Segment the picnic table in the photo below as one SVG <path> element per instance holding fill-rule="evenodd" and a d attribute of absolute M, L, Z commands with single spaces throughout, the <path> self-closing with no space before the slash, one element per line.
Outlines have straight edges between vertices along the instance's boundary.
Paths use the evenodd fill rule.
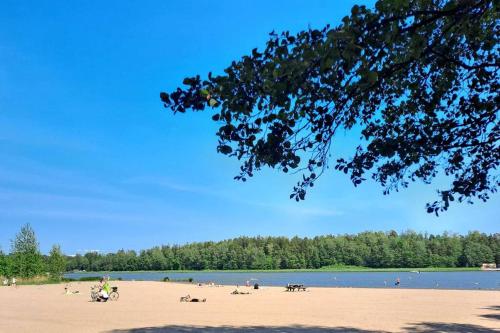
<path fill-rule="evenodd" d="M 299 291 L 301 290 L 306 291 L 306 287 L 302 284 L 287 284 L 286 289 L 286 291 L 295 291 L 295 290 Z"/>

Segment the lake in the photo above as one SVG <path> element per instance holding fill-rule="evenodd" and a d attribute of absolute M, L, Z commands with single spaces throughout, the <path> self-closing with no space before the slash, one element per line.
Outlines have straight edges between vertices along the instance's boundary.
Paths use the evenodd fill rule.
<path fill-rule="evenodd" d="M 374 288 L 395 288 L 395 282 L 398 277 L 401 283 L 398 288 L 431 289 L 477 289 L 500 290 L 500 272 L 485 272 L 481 271 L 463 272 L 423 272 L 419 273 L 405 272 L 181 272 L 155 272 L 89 272 L 67 273 L 64 277 L 77 279 L 81 277 L 108 275 L 113 279 L 156 281 L 160 281 L 167 277 L 171 279 L 182 279 L 193 278 L 194 282 L 199 283 L 215 282 L 216 284 L 231 285 L 244 285 L 248 280 L 252 284 L 257 283 L 264 286 L 284 286 L 288 283 L 299 283 L 307 286 L 326 287 L 351 287 Z"/>

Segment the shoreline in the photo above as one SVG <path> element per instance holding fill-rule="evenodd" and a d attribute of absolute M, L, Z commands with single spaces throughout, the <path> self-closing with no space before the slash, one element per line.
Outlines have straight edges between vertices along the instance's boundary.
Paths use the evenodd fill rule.
<path fill-rule="evenodd" d="M 442 288 L 418 288 L 389 286 L 373 287 L 366 287 L 358 286 L 354 287 L 344 286 L 328 286 L 306 285 L 306 289 L 355 289 L 364 290 L 369 289 L 378 290 L 421 290 L 426 291 L 430 290 L 443 291 L 482 291 L 487 292 L 492 291 L 496 291 L 500 292 L 500 288 L 492 289 L 481 288 L 473 289 Z M 156 280 L 111 280 L 112 283 L 117 282 L 149 282 L 153 283 L 177 285 L 216 288 L 224 287 L 235 288 L 236 284 L 220 284 L 213 286 L 206 283 L 201 283 L 201 286 L 199 282 L 166 281 Z M 259 288 L 273 288 L 284 289 L 286 286 L 259 284 Z M 93 282 L 95 281 L 80 281 L 72 281 L 56 283 L 50 283 L 53 284 L 64 284 Z M 243 288 L 253 290 L 253 286 L 238 285 L 239 288 Z M 301 293 L 304 291 L 292 291 L 289 293 Z M 29 286 L 29 284 L 25 284 L 25 286 Z"/>
<path fill-rule="evenodd" d="M 363 272 L 371 273 L 374 272 L 412 272 L 416 271 L 423 272 L 468 272 L 485 271 L 483 272 L 500 271 L 498 270 L 483 270 L 479 267 L 453 267 L 429 268 L 431 267 L 423 268 L 382 268 L 346 267 L 340 268 L 299 269 L 289 269 L 267 270 L 157 270 L 117 271 L 74 271 L 64 273 L 66 274 L 72 274 L 76 273 L 89 274 L 96 273 L 94 274 L 105 273 L 294 273 L 298 272 L 311 273 L 338 272 L 338 273 Z"/>
<path fill-rule="evenodd" d="M 324 286 L 306 285 L 305 287 L 308 289 L 335 289 L 358 290 L 401 290 L 414 291 L 418 290 L 427 291 L 475 291 L 496 292 L 500 292 L 500 288 L 494 289 L 464 289 L 442 288 L 420 288 L 398 287 L 358 287 L 336 286 Z M 198 283 L 180 282 L 167 282 L 159 281 L 141 280 L 129 281 L 121 280 L 127 282 L 148 282 L 172 284 L 185 285 L 190 285 L 198 287 L 218 288 L 223 287 L 235 288 L 236 286 L 233 284 L 220 284 L 217 286 L 211 286 L 207 284 L 203 284 L 199 287 Z M 265 288 L 282 289 L 284 292 L 285 286 L 267 285 L 260 285 L 259 283 L 259 288 Z M 243 289 L 253 290 L 253 286 L 247 287 L 240 284 L 239 288 L 245 288 Z M 288 293 L 302 293 L 305 291 L 291 291 Z"/>
<path fill-rule="evenodd" d="M 311 284 L 313 285 L 306 285 L 306 288 L 323 289 L 358 289 L 363 290 L 367 289 L 382 290 L 432 290 L 455 291 L 500 291 L 500 288 L 481 288 L 469 289 L 461 288 L 463 289 L 455 288 L 424 288 L 426 287 L 419 288 L 387 286 L 374 287 L 368 286 L 365 287 L 361 286 L 348 287 L 350 286 L 322 286 Z M 197 282 L 168 281 L 154 280 L 143 280 L 139 279 L 129 280 L 125 280 L 111 279 L 110 282 L 146 282 L 166 284 L 175 284 L 202 287 L 208 287 L 209 285 L 205 283 Z M 17 286 L 33 286 L 56 285 L 64 285 L 78 283 L 97 283 L 99 280 L 91 281 L 67 280 L 69 281 L 55 281 L 35 283 L 18 283 Z M 285 288 L 280 286 L 274 285 L 259 284 L 259 288 Z M 219 283 L 216 287 L 235 287 L 235 284 L 229 284 Z M 252 286 L 248 287 L 239 284 L 239 287 L 249 288 L 253 288 Z M 13 286 L 6 286 L 0 285 L 0 287 L 10 288 Z"/>

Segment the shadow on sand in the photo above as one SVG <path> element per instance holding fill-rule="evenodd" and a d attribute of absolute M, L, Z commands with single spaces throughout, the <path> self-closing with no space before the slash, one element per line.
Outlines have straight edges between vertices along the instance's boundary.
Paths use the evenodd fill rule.
<path fill-rule="evenodd" d="M 165 332 L 180 333 L 214 333 L 218 332 L 223 333 L 312 333 L 338 333 L 342 332 L 359 333 L 385 333 L 382 331 L 378 331 L 367 330 L 349 327 L 340 327 L 332 328 L 312 326 L 302 326 L 298 325 L 290 326 L 257 326 L 237 327 L 223 326 L 219 327 L 199 326 L 190 326 L 170 325 L 159 327 L 148 327 L 110 331 L 109 333 L 161 333 Z M 476 325 L 449 323 L 434 323 L 425 322 L 412 324 L 403 329 L 407 332 L 430 333 L 430 332 L 463 333 L 490 333 L 495 331 L 493 329 Z"/>
<path fill-rule="evenodd" d="M 495 313 L 481 315 L 481 317 L 488 319 L 491 319 L 500 320 L 500 306 L 491 306 L 484 309 L 493 310 L 494 312 Z"/>

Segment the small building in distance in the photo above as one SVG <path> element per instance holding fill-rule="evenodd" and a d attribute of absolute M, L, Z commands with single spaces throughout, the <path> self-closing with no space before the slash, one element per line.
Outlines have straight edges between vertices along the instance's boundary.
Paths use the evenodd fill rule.
<path fill-rule="evenodd" d="M 497 267 L 496 263 L 483 263 L 481 267 L 482 270 L 496 270 L 497 268 Z"/>

